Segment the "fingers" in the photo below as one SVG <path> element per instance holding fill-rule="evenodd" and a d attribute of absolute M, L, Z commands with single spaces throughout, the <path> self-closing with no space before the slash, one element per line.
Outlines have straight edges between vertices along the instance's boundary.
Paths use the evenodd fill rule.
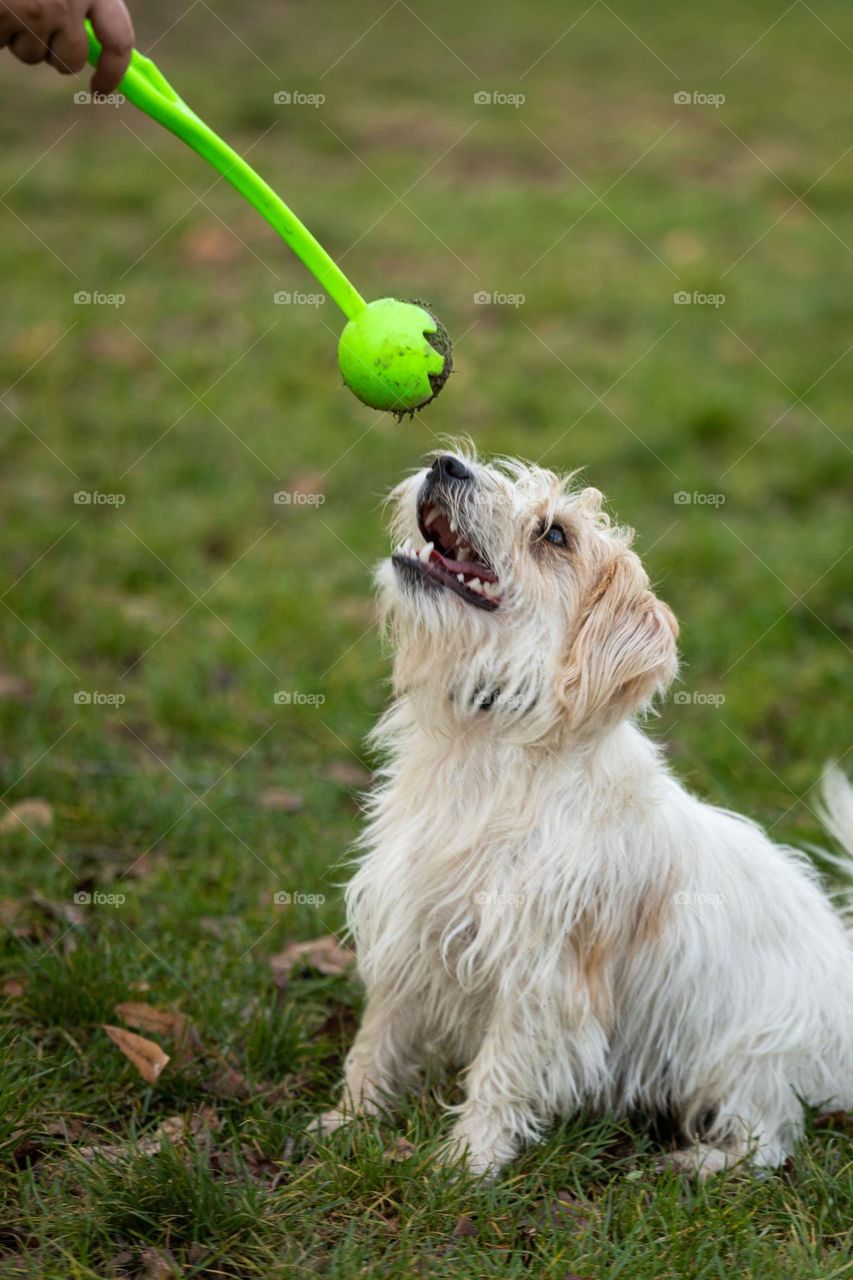
<path fill-rule="evenodd" d="M 49 48 L 47 39 L 35 30 L 19 30 L 12 35 L 8 43 L 9 51 L 21 62 L 32 65 L 42 62 L 47 58 Z"/>
<path fill-rule="evenodd" d="M 0 1 L 0 48 L 8 46 L 13 54 L 21 61 L 31 64 L 43 61 L 47 58 L 50 35 L 61 26 L 65 5 L 58 0 L 28 0 L 7 4 Z"/>
<path fill-rule="evenodd" d="M 77 73 L 85 67 L 88 57 L 88 41 L 84 27 L 81 25 L 71 29 L 62 30 L 54 34 L 49 43 L 49 51 L 46 59 L 49 64 L 63 74 Z"/>
<path fill-rule="evenodd" d="M 123 0 L 93 0 L 88 16 L 102 47 L 102 54 L 92 80 L 92 93 L 111 94 L 128 68 L 135 38 L 131 19 Z"/>

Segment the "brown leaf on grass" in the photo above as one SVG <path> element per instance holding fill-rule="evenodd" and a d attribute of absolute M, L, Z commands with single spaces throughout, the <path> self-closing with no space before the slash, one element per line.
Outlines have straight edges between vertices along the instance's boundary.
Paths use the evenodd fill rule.
<path fill-rule="evenodd" d="M 182 1270 L 170 1251 L 148 1246 L 140 1255 L 140 1268 L 136 1271 L 134 1280 L 177 1280 L 182 1274 Z"/>
<path fill-rule="evenodd" d="M 327 1037 L 334 1040 L 351 1040 L 358 1028 L 359 1020 L 352 1008 L 344 1004 L 335 1004 L 313 1031 L 311 1036 L 312 1040 Z"/>
<path fill-rule="evenodd" d="M 168 850 L 163 846 L 159 846 L 152 851 L 146 850 L 138 854 L 132 849 L 122 852 L 120 859 L 120 874 L 117 878 L 128 879 L 136 881 L 145 879 L 152 875 L 165 869 L 168 863 Z"/>
<path fill-rule="evenodd" d="M 173 1116 L 164 1119 L 154 1132 L 141 1138 L 136 1142 L 129 1142 L 122 1144 L 98 1144 L 78 1147 L 75 1152 L 86 1160 L 101 1159 L 111 1163 L 117 1163 L 137 1155 L 150 1156 L 158 1154 L 162 1149 L 164 1144 L 177 1145 L 183 1141 L 187 1133 L 187 1124 L 181 1116 Z"/>
<path fill-rule="evenodd" d="M 192 1133 L 197 1136 L 207 1133 L 219 1132 L 222 1123 L 215 1108 L 207 1104 L 202 1104 L 193 1111 L 190 1122 L 190 1128 Z"/>
<path fill-rule="evenodd" d="M 324 975 L 340 975 L 346 973 L 355 961 L 355 952 L 342 946 L 334 935 L 327 935 L 313 940 L 290 943 L 280 952 L 269 959 L 276 980 L 286 979 L 291 972 L 303 968 L 313 968 Z"/>
<path fill-rule="evenodd" d="M 462 1238 L 477 1236 L 477 1231 L 473 1220 L 465 1215 L 460 1215 L 455 1224 L 452 1232 L 441 1245 L 436 1248 L 435 1253 L 438 1257 L 446 1258 L 453 1255 L 456 1251 L 456 1241 Z M 428 1267 L 419 1270 L 419 1274 L 427 1272 Z"/>
<path fill-rule="evenodd" d="M 46 801 L 36 798 L 29 798 L 20 801 L 4 810 L 3 814 L 0 818 L 0 834 L 5 834 L 22 829 L 28 829 L 33 830 L 51 825 L 53 821 L 54 813 L 52 806 Z"/>
<path fill-rule="evenodd" d="M 13 699 L 19 701 L 25 701 L 29 698 L 31 691 L 30 686 L 21 678 L 9 673 L 1 672 L 0 677 L 0 699 Z"/>
<path fill-rule="evenodd" d="M 240 1156 L 254 1183 L 273 1191 L 289 1173 L 289 1165 L 292 1158 L 293 1145 L 290 1139 L 290 1151 L 286 1147 L 280 1158 L 274 1160 L 264 1155 L 255 1142 L 245 1142 L 240 1144 Z M 236 1173 L 243 1172 L 235 1168 Z"/>
<path fill-rule="evenodd" d="M 820 1113 L 814 1117 L 814 1129 L 819 1130 L 837 1130 L 853 1136 L 853 1111 L 834 1110 Z"/>
<path fill-rule="evenodd" d="M 396 1138 L 394 1144 L 383 1153 L 383 1160 L 390 1162 L 401 1163 L 409 1159 L 415 1154 L 416 1148 L 409 1140 L 401 1136 Z"/>
<path fill-rule="evenodd" d="M 114 1011 L 130 1026 L 140 1030 L 158 1034 L 183 1035 L 188 1021 L 184 1014 L 159 1008 L 142 1002 L 127 1001 L 114 1005 Z"/>
<path fill-rule="evenodd" d="M 40 910 L 55 920 L 73 926 L 83 925 L 86 921 L 86 914 L 76 903 L 47 899 L 38 894 L 32 894 L 32 901 Z"/>
<path fill-rule="evenodd" d="M 523 1219 L 519 1225 L 519 1233 L 529 1242 L 538 1234 L 547 1232 L 549 1236 L 555 1231 L 567 1231 L 575 1235 L 582 1235 L 589 1225 L 591 1213 L 590 1206 L 579 1200 L 568 1191 L 560 1190 L 553 1199 L 543 1200 L 534 1205 L 534 1212 Z M 573 1280 L 586 1280 L 582 1276 Z M 564 1279 L 571 1280 L 571 1276 Z"/>
<path fill-rule="evenodd" d="M 5 928 L 12 929 L 19 920 L 21 911 L 21 903 L 19 900 L 5 898 L 0 900 L 0 924 Z"/>
<path fill-rule="evenodd" d="M 226 1067 L 205 1080 L 203 1087 L 207 1092 L 219 1098 L 228 1099 L 244 1100 L 252 1096 L 254 1090 L 247 1077 L 232 1067 Z"/>
<path fill-rule="evenodd" d="M 26 983 L 20 979 L 11 977 L 4 980 L 2 986 L 2 994 L 7 997 L 12 998 L 21 998 L 26 992 Z"/>
<path fill-rule="evenodd" d="M 47 1122 L 41 1125 L 41 1132 L 50 1137 L 59 1138 L 72 1143 L 78 1141 L 83 1132 L 84 1127 L 82 1121 L 72 1116 L 59 1120 Z"/>
<path fill-rule="evenodd" d="M 338 761 L 330 763 L 325 771 L 326 775 L 330 780 L 348 788 L 361 788 L 370 784 L 372 780 L 372 774 L 367 768 L 355 761 Z"/>
<path fill-rule="evenodd" d="M 271 787 L 264 790 L 259 797 L 259 803 L 261 808 L 268 811 L 278 811 L 291 813 L 301 810 L 304 806 L 303 797 L 299 794 L 280 787 Z"/>
<path fill-rule="evenodd" d="M 46 899 L 36 893 L 31 896 L 31 904 L 37 908 L 41 916 L 59 924 L 61 931 L 58 937 L 55 929 L 43 928 L 38 917 L 33 926 L 23 928 L 22 932 L 14 931 L 19 936 L 40 936 L 50 939 L 53 946 L 59 945 L 64 954 L 70 954 L 77 948 L 79 929 L 86 924 L 86 914 L 76 903 Z"/>
<path fill-rule="evenodd" d="M 142 1077 L 149 1083 L 155 1084 L 170 1058 L 157 1043 L 120 1028 L 104 1024 L 102 1028 L 113 1042 L 135 1067 Z"/>
<path fill-rule="evenodd" d="M 113 1006 L 115 1013 L 131 1027 L 154 1035 L 171 1037 L 174 1043 L 173 1057 L 176 1065 L 183 1065 L 205 1055 L 206 1049 L 195 1027 L 185 1013 L 159 1008 L 142 1002 L 126 1001 Z"/>

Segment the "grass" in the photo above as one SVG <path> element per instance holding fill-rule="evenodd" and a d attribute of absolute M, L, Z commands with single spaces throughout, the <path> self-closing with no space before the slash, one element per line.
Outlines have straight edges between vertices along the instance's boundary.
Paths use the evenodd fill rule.
<path fill-rule="evenodd" d="M 724 1 L 714 16 L 667 4 L 493 6 L 317 3 L 302 11 L 252 2 L 194 6 L 178 23 L 164 2 L 137 7 L 140 36 L 185 96 L 277 185 L 368 294 L 428 297 L 456 337 L 457 372 L 439 400 L 410 425 L 366 412 L 337 384 L 332 306 L 275 305 L 273 293 L 313 287 L 265 225 L 195 158 L 133 110 L 75 106 L 73 83 L 1 60 L 0 258 L 5 286 L 0 371 L 2 431 L 0 824 L 21 801 L 41 800 L 24 825 L 0 833 L 4 1069 L 0 1089 L 0 1274 L 61 1280 L 157 1273 L 156 1249 L 189 1276 L 632 1276 L 833 1278 L 849 1275 L 850 1143 L 841 1123 L 813 1128 L 791 1168 L 759 1180 L 734 1174 L 696 1188 L 657 1171 L 660 1147 L 647 1130 L 579 1116 L 485 1190 L 431 1168 L 443 1121 L 435 1101 L 415 1100 L 398 1125 L 311 1146 L 305 1124 L 331 1098 L 361 996 L 350 977 L 304 969 L 277 981 L 268 960 L 288 943 L 341 928 L 340 862 L 359 824 L 354 794 L 370 770 L 362 739 L 386 699 L 387 662 L 370 622 L 369 568 L 384 551 L 380 497 L 444 433 L 469 432 L 481 448 L 581 468 L 638 531 L 638 547 L 683 625 L 683 680 L 653 729 L 692 788 L 763 820 L 780 840 L 820 841 L 813 789 L 824 761 L 847 752 L 851 614 L 849 512 L 853 208 L 850 16 L 841 0 L 810 7 Z M 100 1029 L 128 999 L 187 1013 L 198 1038 L 149 1086 Z M 150 1155 L 152 1133 L 176 1115 L 185 1129 Z M 326 96 L 321 107 L 274 104 L 280 90 Z M 119 307 L 74 304 L 77 291 L 125 295 Z M 725 94 L 721 107 L 672 101 L 675 91 Z M 481 92 L 524 93 L 522 106 L 475 103 Z M 726 295 L 723 305 L 673 303 L 679 291 Z M 520 306 L 476 303 L 477 292 L 525 296 Z M 277 491 L 321 495 L 323 502 L 274 503 Z M 123 499 L 75 505 L 79 490 Z M 277 892 L 326 899 L 278 906 Z M 401 1134 L 414 1151 L 394 1160 Z"/>

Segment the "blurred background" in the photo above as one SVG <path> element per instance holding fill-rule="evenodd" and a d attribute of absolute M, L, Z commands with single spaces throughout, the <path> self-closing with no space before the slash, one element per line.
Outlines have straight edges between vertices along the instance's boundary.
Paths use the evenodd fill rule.
<path fill-rule="evenodd" d="M 73 922 L 132 972 L 243 971 L 288 938 L 339 926 L 338 864 L 359 823 L 353 794 L 370 776 L 363 738 L 386 700 L 388 665 L 372 621 L 370 568 L 385 551 L 381 496 L 445 434 L 468 433 L 485 453 L 504 452 L 583 473 L 638 532 L 638 550 L 683 627 L 682 683 L 651 728 L 691 787 L 766 821 L 779 839 L 817 840 L 814 785 L 824 762 L 849 749 L 851 391 L 853 387 L 853 19 L 846 4 L 726 0 L 711 11 L 668 3 L 450 3 L 201 1 L 133 5 L 139 40 L 189 102 L 281 192 L 367 295 L 427 298 L 454 335 L 457 373 L 438 401 L 410 423 L 367 411 L 340 385 L 334 350 L 343 319 L 261 218 L 191 152 L 132 107 L 74 101 L 89 84 L 0 58 L 0 421 L 2 518 L 0 836 L 8 897 L 19 913 L 35 894 L 54 902 L 122 885 L 126 905 Z M 326 905 L 272 906 L 273 890 L 325 891 Z"/>

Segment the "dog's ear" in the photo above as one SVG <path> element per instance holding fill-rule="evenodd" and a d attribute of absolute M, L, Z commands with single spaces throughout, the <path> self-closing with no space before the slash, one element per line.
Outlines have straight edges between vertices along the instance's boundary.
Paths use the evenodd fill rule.
<path fill-rule="evenodd" d="M 677 672 L 677 623 L 670 609 L 649 590 L 647 577 L 637 556 L 626 548 L 608 566 L 585 603 L 560 681 L 559 694 L 574 728 L 605 712 L 608 718 L 624 718 L 646 704 L 656 692 L 664 692 Z"/>

